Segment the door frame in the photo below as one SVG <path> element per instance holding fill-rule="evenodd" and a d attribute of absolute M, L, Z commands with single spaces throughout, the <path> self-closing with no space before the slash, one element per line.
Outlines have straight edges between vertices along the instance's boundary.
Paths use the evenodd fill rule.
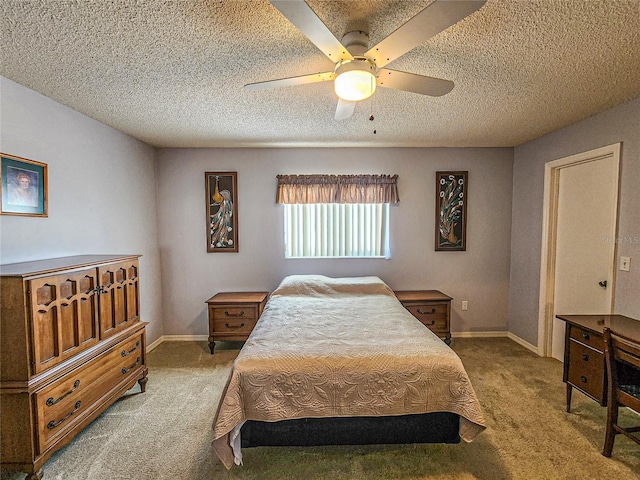
<path fill-rule="evenodd" d="M 611 297 L 610 313 L 614 309 L 617 248 L 616 240 L 618 225 L 620 162 L 621 142 L 609 145 L 545 163 L 544 186 L 543 223 L 541 261 L 538 331 L 538 354 L 544 357 L 551 356 L 554 313 L 555 278 L 557 239 L 557 226 L 560 174 L 562 169 L 581 164 L 610 158 L 614 159 L 617 174 L 614 180 L 615 194 L 613 231 L 611 233 L 611 239 L 614 243 L 610 260 L 611 270 L 611 283 L 609 292 Z"/>

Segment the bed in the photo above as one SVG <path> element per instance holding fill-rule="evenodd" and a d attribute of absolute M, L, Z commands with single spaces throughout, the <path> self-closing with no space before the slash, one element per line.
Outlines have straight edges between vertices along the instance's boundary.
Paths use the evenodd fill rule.
<path fill-rule="evenodd" d="M 388 286 L 378 277 L 332 278 L 320 275 L 292 275 L 285 278 L 271 295 L 256 326 L 236 358 L 213 423 L 214 437 L 212 447 L 227 469 L 242 464 L 242 447 L 265 445 L 308 445 L 386 443 L 455 443 L 461 440 L 470 442 L 486 428 L 477 397 L 459 356 L 405 309 Z"/>

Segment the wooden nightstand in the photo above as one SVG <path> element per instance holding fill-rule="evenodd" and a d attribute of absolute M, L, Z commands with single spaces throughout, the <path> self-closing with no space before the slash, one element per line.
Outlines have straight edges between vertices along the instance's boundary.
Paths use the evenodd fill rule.
<path fill-rule="evenodd" d="M 451 302 L 452 298 L 436 290 L 417 290 L 415 291 L 395 291 L 396 296 L 403 305 L 408 310 L 419 320 L 432 331 L 437 335 L 441 337 L 448 346 L 451 342 L 450 317 Z"/>
<path fill-rule="evenodd" d="M 208 342 L 211 353 L 214 354 L 215 340 L 245 341 L 255 326 L 263 310 L 267 300 L 268 292 L 223 292 L 215 295 L 205 302 L 208 304 L 209 332 Z"/>

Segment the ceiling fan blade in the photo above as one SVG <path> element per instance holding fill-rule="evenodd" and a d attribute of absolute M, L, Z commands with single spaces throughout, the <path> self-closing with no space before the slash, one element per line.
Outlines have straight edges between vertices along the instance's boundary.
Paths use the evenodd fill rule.
<path fill-rule="evenodd" d="M 357 102 L 348 101 L 341 99 L 339 99 L 336 110 L 335 117 L 336 120 L 343 120 L 351 117 L 354 111 Z"/>
<path fill-rule="evenodd" d="M 424 9 L 364 54 L 368 58 L 373 59 L 378 67 L 382 67 L 436 35 L 476 11 L 485 4 L 487 0 L 459 0 L 453 1 L 437 0 Z"/>
<path fill-rule="evenodd" d="M 313 83 L 332 80 L 335 76 L 335 72 L 321 72 L 323 73 L 318 73 L 299 76 L 254 83 L 243 86 L 248 90 L 258 90 L 285 87 Z"/>
<path fill-rule="evenodd" d="M 270 0 L 270 3 L 276 8 L 332 61 L 336 63 L 341 60 L 353 60 L 352 56 L 342 44 L 330 31 L 304 0 Z"/>
<path fill-rule="evenodd" d="M 432 96 L 441 96 L 447 94 L 453 89 L 454 85 L 452 81 L 409 73 L 388 69 L 380 69 L 377 78 L 377 86 Z"/>

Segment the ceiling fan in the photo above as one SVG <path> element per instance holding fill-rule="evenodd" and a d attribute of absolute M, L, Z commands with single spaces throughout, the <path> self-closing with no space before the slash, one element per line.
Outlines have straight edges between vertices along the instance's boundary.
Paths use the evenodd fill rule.
<path fill-rule="evenodd" d="M 333 80 L 338 103 L 334 119 L 341 120 L 351 117 L 357 102 L 368 98 L 374 93 L 377 86 L 432 96 L 441 96 L 450 92 L 454 85 L 452 81 L 383 68 L 391 62 L 479 9 L 487 0 L 436 0 L 373 47 L 368 48 L 368 33 L 360 31 L 347 32 L 339 42 L 304 0 L 270 0 L 271 4 L 276 8 L 335 64 L 334 71 L 323 72 L 287 78 L 254 83 L 245 85 L 245 89 L 254 90 L 284 87 Z"/>

